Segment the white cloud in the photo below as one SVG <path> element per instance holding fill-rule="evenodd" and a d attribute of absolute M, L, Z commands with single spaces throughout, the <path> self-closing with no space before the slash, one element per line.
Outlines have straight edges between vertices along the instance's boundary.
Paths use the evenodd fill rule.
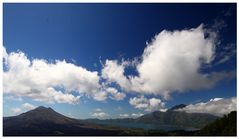
<path fill-rule="evenodd" d="M 97 108 L 93 111 L 95 112 L 90 113 L 92 117 L 98 118 L 101 119 L 106 118 L 110 115 L 109 114 L 105 112 L 101 109 L 99 108 Z"/>
<path fill-rule="evenodd" d="M 119 100 L 117 101 L 122 100 L 127 96 L 123 93 L 121 92 L 120 92 L 116 89 L 111 87 L 107 87 L 109 88 L 106 88 L 106 91 L 110 93 L 112 96 L 111 98 L 115 100 Z"/>
<path fill-rule="evenodd" d="M 28 111 L 29 110 L 35 109 L 37 107 L 33 105 L 28 103 L 24 103 L 23 105 L 22 103 L 22 107 Z"/>
<path fill-rule="evenodd" d="M 136 71 L 139 76 L 125 75 L 125 69 L 128 64 L 122 63 L 122 64 L 115 60 L 106 60 L 106 61 L 101 72 L 103 78 L 109 81 L 110 83 L 115 82 L 126 91 L 136 92 L 143 94 L 149 94 L 160 95 L 166 99 L 170 98 L 170 94 L 175 91 L 180 92 L 191 90 L 207 89 L 213 87 L 215 84 L 223 79 L 228 78 L 235 77 L 235 72 L 216 72 L 202 73 L 201 68 L 205 65 L 210 64 L 214 60 L 215 54 L 216 34 L 205 29 L 204 29 L 202 25 L 196 28 L 172 31 L 163 31 L 157 35 L 155 37 L 150 44 L 148 44 L 143 53 L 140 61 L 136 63 Z M 204 37 L 206 33 L 208 36 Z"/>
<path fill-rule="evenodd" d="M 130 98 L 129 103 L 133 106 L 138 109 L 141 109 L 147 111 L 165 111 L 167 110 L 163 107 L 165 107 L 165 103 L 160 100 L 161 99 L 154 98 L 148 99 L 143 96 L 139 97 Z"/>
<path fill-rule="evenodd" d="M 222 98 L 212 98 L 214 99 L 210 99 L 210 101 L 216 101 L 224 99 Z"/>
<path fill-rule="evenodd" d="M 12 111 L 14 115 L 17 115 L 23 112 L 25 112 L 36 108 L 36 106 L 29 103 L 24 103 L 21 105 L 19 106 L 21 107 L 11 108 L 11 112 Z"/>
<path fill-rule="evenodd" d="M 124 72 L 125 67 L 126 65 L 124 63 L 120 64 L 115 60 L 106 60 L 105 64 L 103 66 L 102 73 L 101 73 L 103 78 L 107 79 L 110 82 L 115 82 L 119 84 L 119 85 L 125 89 L 129 88 L 130 87 L 129 80 L 125 77 Z"/>
<path fill-rule="evenodd" d="M 206 102 L 202 102 L 195 104 L 191 104 L 181 109 L 178 109 L 178 111 L 184 111 L 190 113 L 207 113 L 212 114 L 218 116 L 222 116 L 231 112 L 231 111 L 235 111 L 237 106 L 236 103 L 236 97 L 231 97 L 233 98 L 216 98 L 209 100 L 211 101 Z"/>
<path fill-rule="evenodd" d="M 108 87 L 105 83 L 100 84 L 100 78 L 97 71 L 90 71 L 80 66 L 71 63 L 67 63 L 64 59 L 63 61 L 57 60 L 51 63 L 43 59 L 34 59 L 30 60 L 24 53 L 20 51 L 7 54 L 5 49 L 3 46 L 4 56 L 4 65 L 6 68 L 3 73 L 3 92 L 6 94 L 12 94 L 19 97 L 28 97 L 38 101 L 42 101 L 50 103 L 64 103 L 75 104 L 79 102 L 80 96 L 84 95 L 92 98 L 98 101 L 103 101 L 107 99 L 109 94 L 111 99 L 118 100 L 123 100 L 127 96 L 123 93 L 112 87 Z M 77 92 L 80 94 L 77 96 L 71 95 L 71 92 Z M 8 83 L 11 82 L 11 84 Z"/>
<path fill-rule="evenodd" d="M 42 99 L 44 98 L 37 99 L 39 98 L 34 99 L 37 100 L 41 101 L 42 100 L 48 102 L 52 102 L 52 100 L 56 101 L 58 103 L 63 103 L 74 104 L 78 103 L 80 96 L 76 96 L 76 97 L 71 94 L 65 93 L 64 93 L 61 91 L 56 91 L 54 88 L 51 87 L 47 88 L 48 96 L 49 97 Z"/>
<path fill-rule="evenodd" d="M 66 103 L 73 104 L 78 103 L 80 96 L 84 94 L 93 98 L 99 101 L 105 100 L 107 97 L 107 92 L 102 91 L 101 85 L 99 83 L 100 77 L 98 76 L 98 72 L 94 71 L 93 72 L 89 71 L 84 68 L 65 61 L 56 60 L 55 62 L 51 63 L 43 59 L 35 59 L 29 60 L 25 54 L 20 51 L 16 52 L 12 52 L 7 54 L 5 50 L 4 58 L 4 65 L 6 69 L 3 73 L 3 92 L 7 94 L 12 94 L 16 96 L 23 96 L 31 98 L 35 100 L 53 103 Z M 70 93 L 74 91 L 79 92 L 79 96 L 75 96 Z"/>
<path fill-rule="evenodd" d="M 90 115 L 97 118 L 104 118 L 108 116 L 108 114 L 104 112 L 100 111 L 102 112 L 95 112 Z"/>
<path fill-rule="evenodd" d="M 144 115 L 145 114 L 139 113 L 132 113 L 131 116 L 136 118 Z"/>
<path fill-rule="evenodd" d="M 164 30 L 154 37 L 151 43 L 148 43 L 141 56 L 135 58 L 131 61 L 106 60 L 101 71 L 101 75 L 96 71 L 90 71 L 80 66 L 61 60 L 56 60 L 53 62 L 49 62 L 43 59 L 29 59 L 22 51 L 7 53 L 3 46 L 4 67 L 3 78 L 3 93 L 13 95 L 20 97 L 28 97 L 38 101 L 42 101 L 50 103 L 64 103 L 75 104 L 79 102 L 81 96 L 86 96 L 98 101 L 105 101 L 108 97 L 114 100 L 123 100 L 126 96 L 125 92 L 138 93 L 142 95 L 147 95 L 152 94 L 156 96 L 160 96 L 168 100 L 173 92 L 185 92 L 189 90 L 194 90 L 207 89 L 212 87 L 225 78 L 230 78 L 235 77 L 236 72 L 227 72 L 223 71 L 215 72 L 211 71 L 207 72 L 200 70 L 207 65 L 211 65 L 216 56 L 216 33 L 203 28 L 203 24 L 196 28 L 171 31 Z M 138 108 L 152 107 L 158 104 L 157 100 L 152 100 L 147 103 L 137 104 Z M 135 69 L 136 75 L 126 75 L 125 69 L 130 66 Z M 119 85 L 114 89 L 112 83 Z M 222 59 L 222 61 L 228 60 L 228 58 Z M 71 93 L 78 92 L 77 95 Z M 231 50 L 233 48 L 227 47 Z"/>
<path fill-rule="evenodd" d="M 128 118 L 130 116 L 127 114 L 120 114 L 118 115 L 122 118 Z"/>
<path fill-rule="evenodd" d="M 92 98 L 95 100 L 99 101 L 103 101 L 107 99 L 107 92 L 103 91 L 101 91 L 91 94 Z"/>
<path fill-rule="evenodd" d="M 17 115 L 21 113 L 23 111 L 19 108 L 12 108 L 11 111 L 15 114 L 13 115 Z"/>

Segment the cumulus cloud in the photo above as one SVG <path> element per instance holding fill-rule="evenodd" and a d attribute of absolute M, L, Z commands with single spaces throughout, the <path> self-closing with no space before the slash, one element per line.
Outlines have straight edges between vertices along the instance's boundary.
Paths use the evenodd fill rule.
<path fill-rule="evenodd" d="M 112 99 L 118 100 L 122 100 L 125 96 L 125 94 L 112 87 L 104 86 L 100 85 L 100 78 L 97 71 L 90 71 L 80 66 L 74 65 L 76 64 L 69 63 L 64 60 L 56 60 L 51 63 L 43 59 L 34 59 L 30 60 L 26 55 L 26 54 L 20 51 L 16 52 L 7 53 L 3 46 L 3 57 L 5 69 L 3 73 L 3 92 L 6 94 L 12 94 L 18 97 L 28 97 L 38 101 L 41 101 L 51 103 L 62 103 L 75 104 L 79 102 L 80 96 L 85 95 L 94 99 L 98 101 L 104 101 L 110 93 Z M 76 96 L 71 93 L 74 92 L 80 93 Z"/>
<path fill-rule="evenodd" d="M 155 37 L 147 46 L 144 50 L 139 62 L 135 66 L 138 76 L 129 75 L 125 75 L 125 69 L 129 64 L 121 63 L 115 60 L 106 60 L 101 73 L 102 77 L 111 83 L 116 83 L 125 90 L 139 93 L 144 94 L 149 94 L 160 95 L 166 99 L 170 98 L 170 93 L 175 92 L 182 92 L 190 90 L 207 89 L 212 87 L 221 80 L 226 78 L 230 78 L 235 76 L 235 72 L 213 72 L 205 73 L 201 72 L 201 68 L 205 65 L 211 64 L 214 59 L 215 55 L 216 38 L 216 34 L 207 30 L 203 28 L 203 24 L 196 28 L 172 31 L 164 30 L 157 35 Z"/>
<path fill-rule="evenodd" d="M 28 111 L 29 110 L 35 109 L 37 107 L 29 103 L 25 103 L 21 105 L 23 106 L 22 107 Z"/>
<path fill-rule="evenodd" d="M 97 118 L 102 119 L 100 118 L 105 118 L 109 116 L 109 114 L 105 113 L 102 109 L 98 108 L 96 109 L 95 110 L 95 111 L 91 113 L 91 116 Z"/>
<path fill-rule="evenodd" d="M 17 115 L 21 113 L 23 111 L 19 108 L 12 108 L 11 111 L 15 114 L 13 115 Z"/>
<path fill-rule="evenodd" d="M 236 111 L 236 97 L 231 97 L 233 98 L 218 98 L 210 99 L 210 101 L 206 102 L 202 102 L 194 104 L 191 104 L 181 109 L 178 109 L 178 111 L 184 111 L 188 113 L 207 113 L 212 114 L 218 116 L 222 116 L 231 112 L 232 111 Z"/>
<path fill-rule="evenodd" d="M 107 92 L 103 91 L 99 91 L 99 92 L 91 94 L 91 96 L 92 96 L 94 100 L 101 101 L 103 101 L 107 99 Z"/>
<path fill-rule="evenodd" d="M 130 86 L 129 80 L 125 77 L 124 73 L 126 64 L 123 63 L 119 64 L 118 61 L 114 60 L 106 60 L 105 65 L 104 63 L 102 71 L 101 73 L 103 78 L 107 79 L 110 82 L 115 82 L 119 84 L 119 85 L 125 89 L 130 88 L 129 84 Z"/>
<path fill-rule="evenodd" d="M 109 98 L 118 101 L 123 100 L 126 96 L 125 92 L 137 93 L 143 95 L 151 95 L 160 96 L 167 100 L 171 97 L 171 93 L 175 92 L 179 93 L 191 90 L 208 89 L 214 86 L 221 80 L 235 77 L 235 72 L 202 70 L 205 65 L 211 65 L 215 59 L 216 55 L 217 34 L 211 30 L 207 30 L 201 25 L 196 28 L 171 31 L 164 30 L 155 36 L 149 44 L 148 42 L 143 54 L 139 57 L 133 58 L 133 60 L 123 61 L 111 60 L 107 59 L 103 65 L 100 76 L 97 71 L 90 71 L 80 66 L 61 60 L 55 60 L 53 63 L 43 59 L 29 59 L 26 54 L 20 51 L 7 53 L 3 46 L 3 60 L 4 64 L 3 81 L 3 93 L 13 95 L 20 97 L 28 97 L 34 100 L 52 103 L 62 103 L 75 104 L 79 102 L 81 96 L 86 96 L 98 101 L 103 101 Z M 230 53 L 221 59 L 218 63 L 225 63 L 230 57 L 234 56 L 236 51 L 230 47 Z M 135 70 L 136 75 L 129 75 L 124 71 L 130 66 Z M 159 103 L 155 100 L 150 100 L 147 105 L 153 107 L 154 103 Z M 136 107 L 147 107 L 144 103 Z M 73 94 L 72 92 L 79 92 Z"/>
<path fill-rule="evenodd" d="M 107 87 L 109 88 L 105 88 L 107 89 L 105 90 L 111 94 L 111 98 L 115 100 L 123 100 L 126 96 L 124 93 L 120 92 L 116 89 L 111 87 Z"/>
<path fill-rule="evenodd" d="M 160 100 L 161 99 L 154 98 L 148 99 L 143 96 L 139 97 L 130 98 L 129 103 L 133 106 L 138 109 L 141 109 L 147 111 L 166 111 L 165 107 L 165 103 Z"/>

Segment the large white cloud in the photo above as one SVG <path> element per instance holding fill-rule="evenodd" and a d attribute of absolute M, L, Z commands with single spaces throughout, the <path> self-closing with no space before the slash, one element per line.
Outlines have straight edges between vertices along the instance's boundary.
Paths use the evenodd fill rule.
<path fill-rule="evenodd" d="M 3 47 L 4 59 L 4 63 L 5 69 L 3 73 L 3 92 L 7 94 L 13 94 L 16 96 L 22 96 L 31 98 L 38 101 L 42 101 L 52 103 L 65 103 L 74 104 L 79 102 L 80 96 L 85 95 L 91 97 L 96 100 L 101 101 L 107 99 L 109 93 L 112 97 L 110 98 L 117 100 L 122 100 L 125 96 L 125 94 L 120 92 L 116 89 L 111 87 L 105 86 L 100 85 L 100 78 L 97 71 L 89 71 L 83 67 L 79 66 L 69 63 L 64 60 L 57 60 L 51 63 L 43 59 L 28 59 L 26 55 L 22 51 L 7 53 Z M 70 94 L 73 92 L 78 92 L 78 95 Z"/>
<path fill-rule="evenodd" d="M 43 59 L 29 59 L 22 51 L 7 53 L 3 46 L 4 67 L 3 78 L 3 92 L 19 97 L 23 96 L 31 98 L 35 100 L 53 103 L 66 103 L 73 104 L 78 103 L 81 96 L 84 95 L 92 98 L 98 101 L 103 101 L 109 98 L 119 101 L 124 99 L 126 95 L 123 91 L 142 94 L 143 95 L 152 94 L 156 96 L 160 95 L 165 99 L 170 98 L 172 92 L 184 92 L 191 90 L 207 89 L 212 87 L 221 80 L 227 78 L 235 77 L 235 72 L 219 71 L 214 72 L 209 70 L 202 71 L 203 66 L 211 64 L 215 57 L 216 34 L 205 29 L 201 25 L 196 28 L 172 31 L 165 30 L 155 36 L 151 43 L 147 44 L 142 56 L 131 61 L 106 60 L 101 71 L 101 75 L 96 71 L 90 71 L 80 66 L 61 60 L 56 60 L 53 62 L 49 62 Z M 129 66 L 135 68 L 137 75 L 126 75 L 125 69 Z M 121 88 L 113 88 L 115 82 Z M 157 102 L 151 102 L 152 105 Z M 71 92 L 79 92 L 73 94 Z"/>
<path fill-rule="evenodd" d="M 106 60 L 102 70 L 102 77 L 106 79 L 110 82 L 116 83 L 125 90 L 129 92 L 131 91 L 143 94 L 148 94 L 161 95 L 166 99 L 170 97 L 170 93 L 177 91 L 178 92 L 182 92 L 190 90 L 206 89 L 214 86 L 216 83 L 225 78 L 235 76 L 235 72 L 215 72 L 205 73 L 201 72 L 202 66 L 210 64 L 214 60 L 215 54 L 216 34 L 204 29 L 202 25 L 200 26 L 196 28 L 172 31 L 167 31 L 165 30 L 155 36 L 151 43 L 147 45 L 141 57 L 141 60 L 137 62 L 136 66 L 137 76 L 129 75 L 125 75 L 125 69 L 127 64 L 122 64 L 115 60 Z"/>
<path fill-rule="evenodd" d="M 216 98 L 209 100 L 211 101 L 206 102 L 202 102 L 195 104 L 191 104 L 181 109 L 178 109 L 178 111 L 184 111 L 190 113 L 207 113 L 212 114 L 218 116 L 222 116 L 231 112 L 232 111 L 236 111 L 237 104 L 236 103 L 236 97 L 232 97 L 233 98 Z"/>
<path fill-rule="evenodd" d="M 141 109 L 147 111 L 166 111 L 165 107 L 165 103 L 160 100 L 161 99 L 154 98 L 148 99 L 143 96 L 139 97 L 130 98 L 129 103 L 133 106 L 138 109 Z"/>

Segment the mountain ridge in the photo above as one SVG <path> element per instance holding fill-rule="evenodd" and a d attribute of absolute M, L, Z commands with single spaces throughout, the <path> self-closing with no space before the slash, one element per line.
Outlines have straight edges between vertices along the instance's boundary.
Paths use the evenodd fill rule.
<path fill-rule="evenodd" d="M 174 106 L 166 112 L 156 111 L 149 113 L 145 114 L 142 116 L 135 118 L 127 118 L 107 119 L 102 120 L 98 119 L 86 119 L 86 121 L 103 125 L 115 125 L 125 127 L 135 128 L 135 125 L 137 125 L 141 128 L 146 129 L 163 129 L 167 128 L 167 130 L 177 130 L 181 129 L 186 130 L 196 130 L 201 128 L 207 124 L 219 118 L 219 117 L 210 114 L 204 113 L 188 113 L 181 111 L 174 111 L 177 109 L 182 108 L 186 106 L 185 104 L 181 104 Z"/>
<path fill-rule="evenodd" d="M 134 119 L 133 118 L 119 119 L 107 119 L 103 120 L 95 119 L 81 120 L 68 117 L 61 114 L 55 111 L 49 107 L 48 108 L 40 106 L 34 109 L 24 113 L 17 115 L 19 116 L 5 117 L 3 119 L 3 136 L 40 136 L 38 135 L 46 136 L 63 136 L 67 135 L 70 136 L 74 135 L 87 136 L 95 136 L 130 135 L 150 135 L 156 133 L 159 135 L 167 135 L 169 130 L 165 128 L 176 128 L 173 130 L 184 130 L 182 133 L 189 134 L 192 129 L 193 133 L 200 128 L 204 127 L 206 124 L 211 123 L 219 118 L 209 114 L 200 114 L 196 113 L 192 114 L 184 112 L 174 111 L 169 111 L 163 112 L 157 111 L 150 113 L 144 115 Z M 153 125 L 156 128 L 141 128 L 144 127 L 148 127 Z M 165 132 L 161 129 L 157 125 L 163 126 Z M 120 126 L 125 123 L 132 126 Z M 185 130 L 185 127 L 190 127 L 188 131 Z M 184 123 L 195 123 L 191 125 Z M 104 122 L 108 122 L 110 124 L 105 124 Z M 181 126 L 183 128 L 177 128 Z M 198 126 L 193 125 L 197 124 Z"/>

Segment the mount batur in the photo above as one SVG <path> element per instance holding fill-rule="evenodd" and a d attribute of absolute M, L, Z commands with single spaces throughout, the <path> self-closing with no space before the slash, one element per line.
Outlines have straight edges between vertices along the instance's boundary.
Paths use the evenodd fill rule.
<path fill-rule="evenodd" d="M 38 107 L 35 109 L 21 114 L 17 116 L 3 118 L 3 135 L 6 136 L 141 136 L 149 135 L 154 136 L 164 136 L 187 135 L 191 136 L 198 135 L 229 135 L 236 136 L 236 112 L 234 111 L 227 115 L 222 118 L 217 117 L 209 114 L 189 113 L 174 111 L 179 108 L 186 107 L 182 104 L 174 107 L 165 112 L 156 111 L 142 116 L 134 119 L 133 118 L 117 119 L 108 119 L 104 120 L 94 119 L 90 119 L 82 120 L 70 118 L 58 113 L 51 108 L 47 108 L 42 106 Z"/>

